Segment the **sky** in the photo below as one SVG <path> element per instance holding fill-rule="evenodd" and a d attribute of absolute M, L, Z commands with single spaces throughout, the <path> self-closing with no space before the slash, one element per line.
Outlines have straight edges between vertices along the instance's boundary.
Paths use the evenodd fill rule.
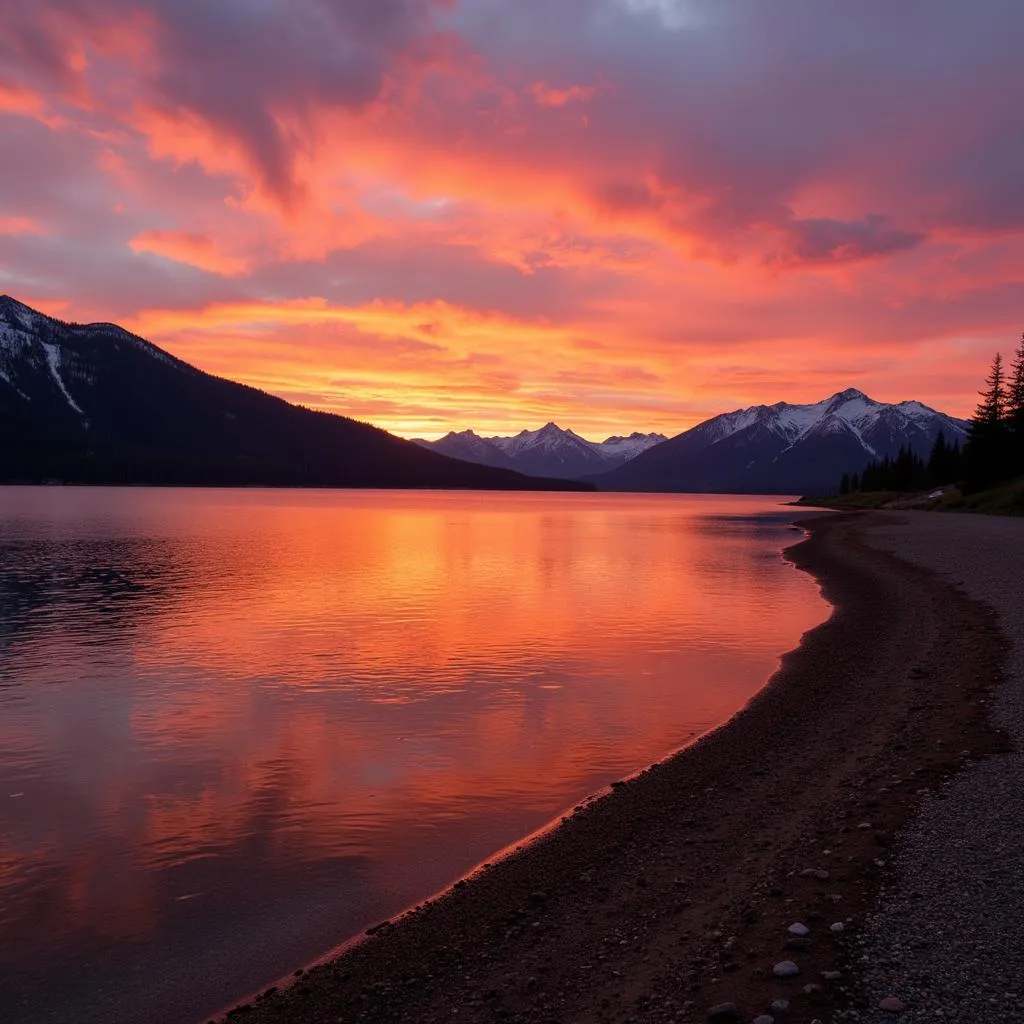
<path fill-rule="evenodd" d="M 952 414 L 969 415 L 994 351 L 1012 352 L 1024 324 L 1024 3 L 1008 0 L 327 0 L 4 0 L 0 39 L 0 290 L 65 320 L 118 322 L 200 367 L 304 404 L 368 420 L 402 435 L 431 437 L 466 427 L 505 434 L 553 420 L 594 438 L 640 429 L 676 433 L 718 412 L 761 402 L 814 401 L 852 385 L 885 402 L 917 398 Z"/>

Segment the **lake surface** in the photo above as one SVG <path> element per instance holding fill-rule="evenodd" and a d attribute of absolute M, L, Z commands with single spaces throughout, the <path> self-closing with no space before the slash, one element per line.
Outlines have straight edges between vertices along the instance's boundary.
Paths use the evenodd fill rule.
<path fill-rule="evenodd" d="M 725 720 L 764 683 L 786 650 L 830 612 L 813 581 L 781 559 L 782 547 L 799 539 L 778 499 L 708 496 L 52 488 L 0 488 L 0 1019 L 7 1024 L 193 1024 L 440 888 L 600 787 L 662 756 Z"/>

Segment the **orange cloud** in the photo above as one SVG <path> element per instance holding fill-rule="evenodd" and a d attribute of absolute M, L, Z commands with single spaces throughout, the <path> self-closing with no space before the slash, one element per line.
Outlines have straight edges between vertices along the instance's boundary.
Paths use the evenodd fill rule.
<path fill-rule="evenodd" d="M 539 105 L 547 107 L 561 108 L 571 103 L 588 101 L 596 94 L 596 88 L 591 86 L 572 85 L 561 89 L 550 86 L 543 82 L 533 82 L 530 87 L 530 93 Z"/>
<path fill-rule="evenodd" d="M 206 235 L 180 231 L 150 230 L 133 237 L 128 244 L 135 253 L 148 253 L 228 277 L 244 274 L 248 272 L 252 264 L 250 259 L 240 256 L 229 255 L 220 250 L 212 238 Z"/>

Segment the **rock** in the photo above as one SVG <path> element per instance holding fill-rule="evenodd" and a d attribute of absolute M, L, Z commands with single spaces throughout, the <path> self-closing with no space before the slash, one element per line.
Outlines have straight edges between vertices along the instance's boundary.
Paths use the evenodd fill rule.
<path fill-rule="evenodd" d="M 904 1002 L 900 999 L 896 997 L 886 997 L 879 1001 L 878 1008 L 881 1010 L 889 1013 L 898 1014 L 903 1012 L 905 1008 Z"/>
<path fill-rule="evenodd" d="M 799 876 L 805 878 L 813 878 L 824 881 L 830 879 L 830 874 L 828 870 L 817 868 L 807 868 L 800 871 Z"/>
<path fill-rule="evenodd" d="M 798 965 L 792 961 L 786 960 L 775 964 L 773 968 L 773 973 L 776 977 L 783 978 L 789 978 L 798 976 L 800 974 Z"/>
<path fill-rule="evenodd" d="M 805 925 L 801 923 L 795 923 L 790 925 L 788 929 L 789 934 L 800 937 L 804 937 L 810 935 L 810 929 Z"/>
<path fill-rule="evenodd" d="M 728 1001 L 714 1006 L 710 1008 L 707 1014 L 707 1020 L 716 1024 L 726 1024 L 740 1020 L 740 1014 L 737 1005 Z"/>
<path fill-rule="evenodd" d="M 767 1014 L 762 1014 L 755 1018 L 752 1024 L 775 1024 L 774 1017 Z"/>
<path fill-rule="evenodd" d="M 771 1011 L 775 1014 L 783 1014 L 788 1012 L 790 1008 L 789 1000 L 783 999 L 775 999 L 771 1005 Z"/>
<path fill-rule="evenodd" d="M 822 978 L 826 981 L 832 982 L 837 981 L 842 977 L 841 972 L 837 970 L 822 971 Z"/>
<path fill-rule="evenodd" d="M 845 930 L 845 926 L 843 922 L 834 922 L 830 927 L 830 932 L 834 934 L 840 934 Z"/>

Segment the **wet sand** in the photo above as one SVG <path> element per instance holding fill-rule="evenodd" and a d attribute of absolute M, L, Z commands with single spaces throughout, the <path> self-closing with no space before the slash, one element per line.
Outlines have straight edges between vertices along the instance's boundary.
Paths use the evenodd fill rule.
<path fill-rule="evenodd" d="M 964 748 L 976 759 L 1005 748 L 1005 739 L 988 723 L 985 695 L 998 684 L 1005 646 L 992 613 L 939 578 L 864 543 L 863 529 L 892 515 L 864 513 L 808 519 L 811 537 L 788 552 L 790 560 L 817 578 L 836 611 L 787 656 L 768 686 L 730 722 L 679 754 L 570 812 L 560 826 L 440 897 L 373 931 L 370 937 L 277 990 L 233 1010 L 230 1018 L 281 1024 L 336 1022 L 624 1022 L 703 1021 L 717 1004 L 736 1004 L 719 1020 L 751 1021 L 781 998 L 792 1003 L 783 1020 L 809 1023 L 862 1000 L 857 978 L 847 972 L 851 940 L 878 894 L 894 833 L 910 819 L 922 798 L 961 766 Z M 785 980 L 772 976 L 775 963 L 793 960 L 801 973 Z M 809 927 L 810 936 L 794 939 L 786 930 L 797 921 Z"/>

